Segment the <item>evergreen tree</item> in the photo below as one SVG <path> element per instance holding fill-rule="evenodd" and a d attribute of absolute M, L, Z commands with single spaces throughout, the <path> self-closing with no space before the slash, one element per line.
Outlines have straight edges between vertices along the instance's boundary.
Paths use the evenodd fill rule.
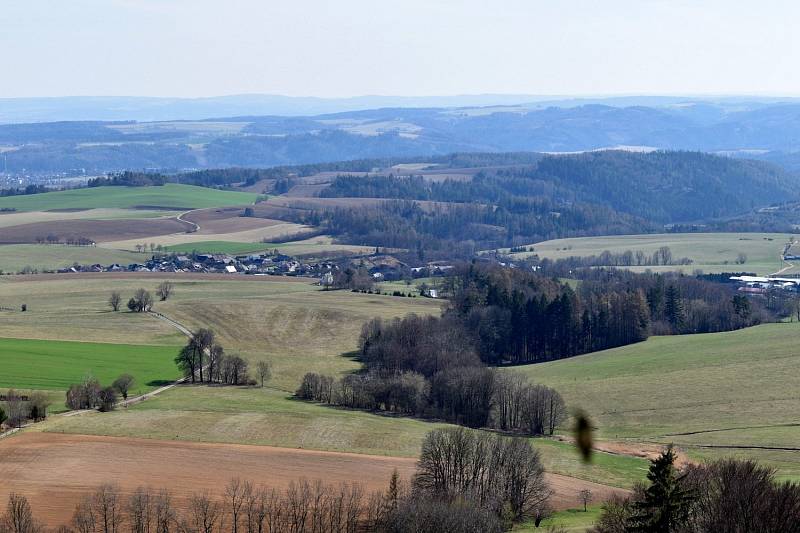
<path fill-rule="evenodd" d="M 683 305 L 678 288 L 675 285 L 671 284 L 666 288 L 664 310 L 666 318 L 673 328 L 674 332 L 679 333 L 685 328 L 685 319 Z"/>
<path fill-rule="evenodd" d="M 674 465 L 676 457 L 671 444 L 661 455 L 652 461 L 647 477 L 651 484 L 645 491 L 643 500 L 634 502 L 634 513 L 630 519 L 626 530 L 632 533 L 671 533 L 677 530 L 688 521 L 690 507 L 694 496 L 691 490 L 684 486 L 684 476 L 679 475 Z"/>

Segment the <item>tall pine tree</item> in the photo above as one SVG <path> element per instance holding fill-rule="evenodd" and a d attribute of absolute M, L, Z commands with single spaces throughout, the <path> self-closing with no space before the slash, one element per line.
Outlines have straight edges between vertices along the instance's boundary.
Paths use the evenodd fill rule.
<path fill-rule="evenodd" d="M 694 496 L 691 490 L 684 486 L 684 476 L 680 475 L 674 465 L 676 455 L 670 445 L 661 455 L 652 461 L 647 477 L 651 484 L 645 491 L 643 500 L 634 502 L 634 514 L 630 519 L 626 530 L 632 533 L 671 533 L 676 531 L 688 521 L 690 509 Z"/>

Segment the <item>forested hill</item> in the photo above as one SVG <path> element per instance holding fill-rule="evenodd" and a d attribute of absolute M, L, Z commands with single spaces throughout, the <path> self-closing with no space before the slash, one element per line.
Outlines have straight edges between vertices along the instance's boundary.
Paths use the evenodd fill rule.
<path fill-rule="evenodd" d="M 666 152 L 636 153 L 621 151 L 601 151 L 571 155 L 548 155 L 531 164 L 486 170 L 477 174 L 469 181 L 434 181 L 421 178 L 381 176 L 366 177 L 340 176 L 321 195 L 331 197 L 370 197 L 494 204 L 509 208 L 521 200 L 544 199 L 554 208 L 571 206 L 577 203 L 603 205 L 616 211 L 658 224 L 696 222 L 742 214 L 756 207 L 785 202 L 800 197 L 800 178 L 772 165 L 760 162 L 734 159 L 695 152 Z"/>

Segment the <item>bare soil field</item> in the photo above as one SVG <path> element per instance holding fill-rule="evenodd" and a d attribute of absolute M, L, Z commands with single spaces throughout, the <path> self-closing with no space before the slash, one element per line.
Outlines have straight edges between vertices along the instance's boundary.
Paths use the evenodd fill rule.
<path fill-rule="evenodd" d="M 211 229 L 206 229 L 201 225 L 200 230 L 190 233 L 155 234 L 139 239 L 135 238 L 102 242 L 104 247 L 127 250 L 133 250 L 137 244 L 151 243 L 169 246 L 210 241 L 219 241 L 253 243 L 260 243 L 270 239 L 283 238 L 288 236 L 302 238 L 313 231 L 312 227 L 299 224 L 263 219 L 248 219 L 259 221 L 256 228 L 227 232 L 216 232 Z M 219 220 L 209 223 L 213 225 L 225 224 L 225 220 Z M 238 220 L 230 224 L 240 224 Z"/>
<path fill-rule="evenodd" d="M 69 522 L 75 505 L 82 495 L 104 482 L 118 483 L 123 492 L 129 493 L 141 486 L 170 489 L 177 507 L 181 508 L 192 493 L 206 490 L 220 495 L 229 479 L 236 477 L 275 487 L 285 487 L 290 482 L 304 477 L 311 480 L 319 479 L 331 484 L 354 481 L 363 485 L 367 492 L 385 489 L 392 471 L 396 469 L 405 480 L 414 475 L 415 459 L 244 445 L 195 443 L 142 439 L 53 434 L 27 432 L 0 441 L 0 479 L 8 481 L 0 485 L 0 502 L 5 502 L 11 491 L 23 494 L 28 498 L 36 515 L 51 527 Z M 552 501 L 556 509 L 575 507 L 578 490 L 589 487 L 598 502 L 621 490 L 560 475 L 547 475 L 555 494 Z"/>
<path fill-rule="evenodd" d="M 175 218 L 147 218 L 149 219 L 125 220 L 58 220 L 26 224 L 3 228 L 0 232 L 0 244 L 20 244 L 37 242 L 37 238 L 43 238 L 53 234 L 63 240 L 70 238 L 88 238 L 100 243 L 115 240 L 140 239 L 155 235 L 185 232 L 193 227 Z"/>

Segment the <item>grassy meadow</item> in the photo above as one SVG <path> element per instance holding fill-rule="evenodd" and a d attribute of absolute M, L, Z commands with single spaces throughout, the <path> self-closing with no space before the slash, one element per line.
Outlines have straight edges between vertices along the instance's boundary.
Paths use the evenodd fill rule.
<path fill-rule="evenodd" d="M 691 265 L 660 266 L 652 267 L 632 267 L 633 270 L 643 271 L 649 268 L 654 271 L 679 270 L 690 273 L 698 269 L 708 273 L 738 271 L 746 271 L 761 274 L 772 274 L 783 267 L 780 257 L 784 245 L 789 241 L 790 235 L 769 233 L 676 233 L 674 234 L 657 234 L 587 237 L 551 240 L 531 245 L 534 252 L 521 252 L 513 255 L 521 258 L 536 254 L 540 257 L 554 260 L 576 256 L 580 257 L 598 255 L 607 250 L 613 253 L 622 253 L 628 250 L 634 251 L 641 250 L 649 256 L 662 246 L 669 246 L 675 259 L 687 257 L 694 261 Z M 743 265 L 734 264 L 740 252 L 747 256 L 747 261 Z"/>
<path fill-rule="evenodd" d="M 66 190 L 30 195 L 15 196 L 0 198 L 0 208 L 13 208 L 19 211 L 37 211 L 108 208 L 160 207 L 179 209 L 192 209 L 238 205 L 254 203 L 259 196 L 255 194 L 231 191 L 224 191 L 189 185 L 168 184 L 161 186 L 137 187 L 112 186 Z"/>
<path fill-rule="evenodd" d="M 777 467 L 782 476 L 800 479 L 800 423 L 797 418 L 800 407 L 796 369 L 800 361 L 798 346 L 800 323 L 780 323 L 764 325 L 732 332 L 666 337 L 653 337 L 642 343 L 553 362 L 513 368 L 537 381 L 557 388 L 571 407 L 584 409 L 596 424 L 598 435 L 601 439 L 673 443 L 687 450 L 689 455 L 700 459 L 730 455 L 755 457 Z"/>

